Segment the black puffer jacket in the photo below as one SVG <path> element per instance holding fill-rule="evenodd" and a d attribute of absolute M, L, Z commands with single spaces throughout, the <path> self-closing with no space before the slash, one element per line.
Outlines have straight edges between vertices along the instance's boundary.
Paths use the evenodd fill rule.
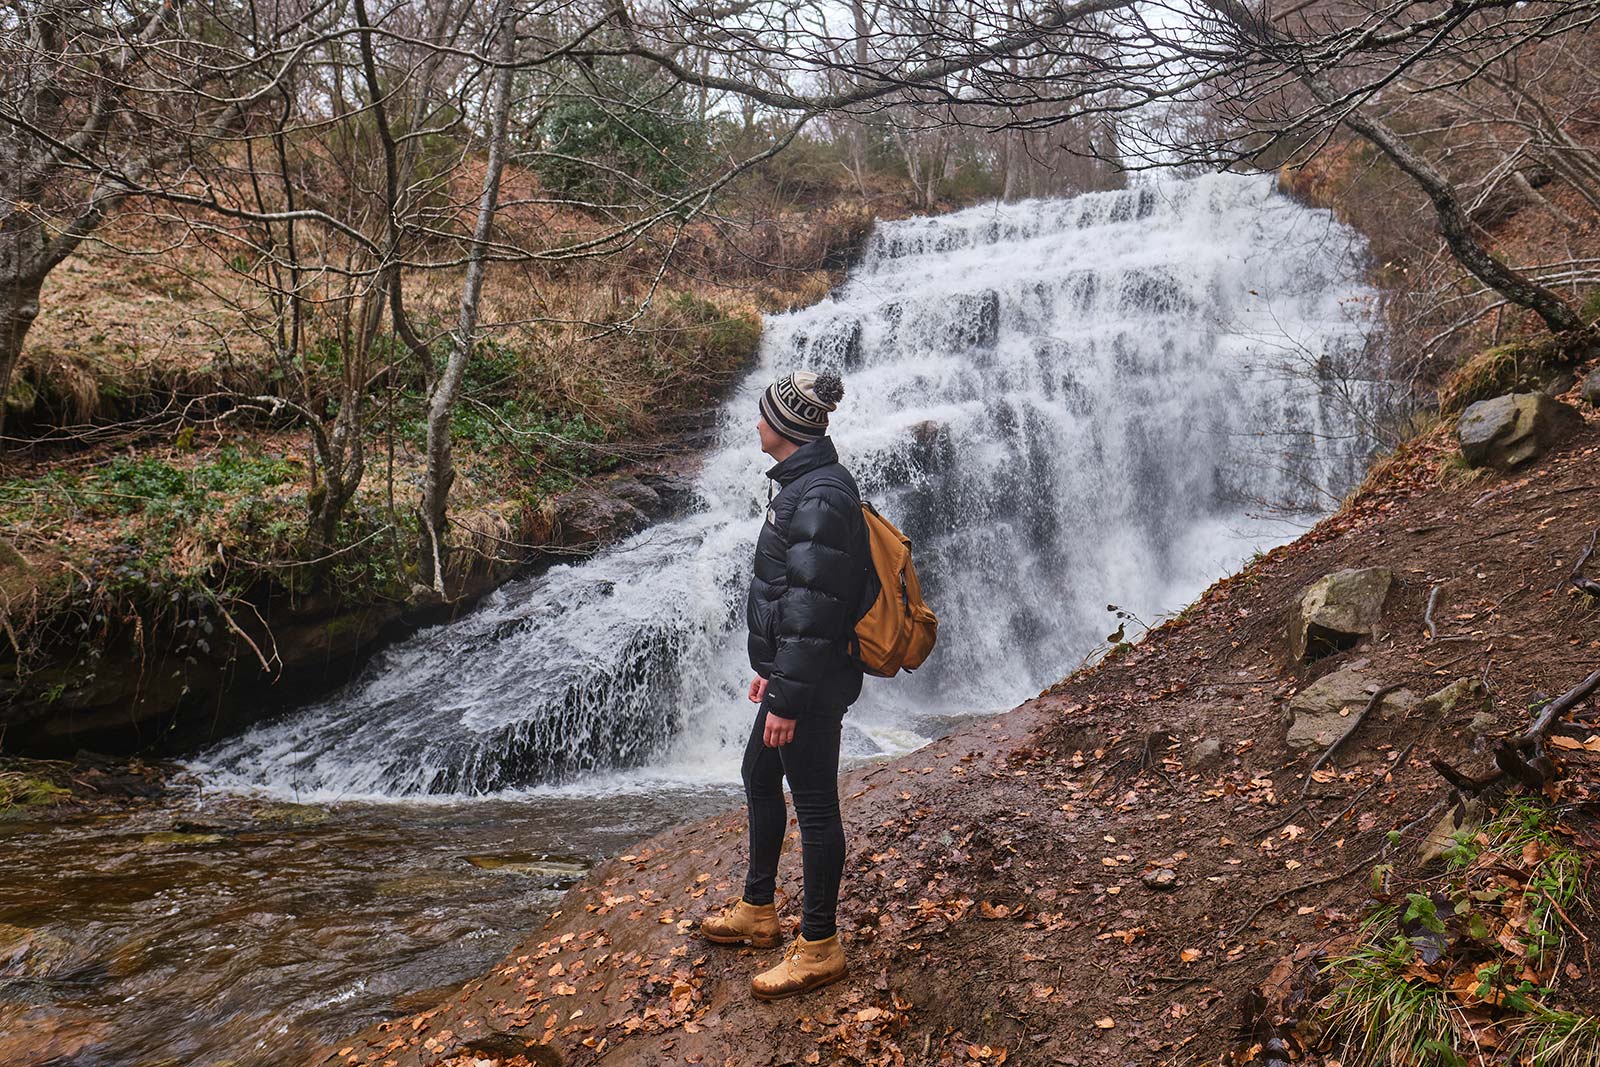
<path fill-rule="evenodd" d="M 782 487 L 770 503 L 756 546 L 753 578 L 747 600 L 748 645 L 751 668 L 770 681 L 763 707 L 780 718 L 839 717 L 860 694 L 863 673 L 847 651 L 856 623 L 876 596 L 878 587 L 855 480 L 839 462 L 832 440 L 826 436 L 804 445 L 766 473 Z"/>

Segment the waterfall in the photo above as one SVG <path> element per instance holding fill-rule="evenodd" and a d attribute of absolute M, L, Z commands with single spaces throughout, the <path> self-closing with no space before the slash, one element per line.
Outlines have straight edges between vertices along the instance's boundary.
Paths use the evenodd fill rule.
<path fill-rule="evenodd" d="M 927 599 L 941 617 L 940 644 L 923 670 L 893 680 L 871 679 L 847 722 L 851 752 L 904 751 L 938 732 L 951 714 L 1007 707 L 1071 670 L 1117 625 L 1106 605 L 1118 604 L 1148 622 L 1179 608 L 1253 552 L 1288 540 L 1357 482 L 1372 451 L 1360 417 L 1374 387 L 1359 380 L 1373 297 L 1361 280 L 1359 240 L 1330 216 L 1275 193 L 1271 176 L 1220 175 L 1073 198 L 976 207 L 949 215 L 880 224 L 846 283 L 816 306 L 767 319 L 758 365 L 724 406 L 719 440 L 697 478 L 697 506 L 592 558 L 505 586 L 466 618 L 423 631 L 379 654 L 344 691 L 216 745 L 192 763 L 208 784 L 313 797 L 459 795 L 522 789 L 603 789 L 734 780 L 751 719 L 742 602 L 768 488 L 754 428 L 759 391 L 778 374 L 797 367 L 840 369 L 848 390 L 833 419 L 833 436 L 867 496 L 912 537 Z"/>

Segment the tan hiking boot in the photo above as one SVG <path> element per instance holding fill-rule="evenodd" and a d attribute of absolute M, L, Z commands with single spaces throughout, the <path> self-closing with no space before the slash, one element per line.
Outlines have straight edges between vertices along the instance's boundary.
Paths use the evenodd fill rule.
<path fill-rule="evenodd" d="M 749 944 L 758 948 L 774 948 L 781 942 L 781 930 L 775 904 L 751 905 L 741 898 L 718 915 L 705 918 L 700 922 L 700 931 L 706 939 L 716 944 L 727 945 Z"/>
<path fill-rule="evenodd" d="M 776 967 L 752 977 L 752 994 L 759 1000 L 774 1000 L 808 992 L 844 978 L 847 973 L 846 961 L 838 937 L 834 935 L 822 940 L 809 941 L 802 936 L 797 938 L 783 959 Z"/>

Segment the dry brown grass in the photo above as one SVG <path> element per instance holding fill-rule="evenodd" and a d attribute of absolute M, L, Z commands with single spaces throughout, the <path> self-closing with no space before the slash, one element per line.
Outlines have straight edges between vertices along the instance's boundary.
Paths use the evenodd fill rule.
<path fill-rule="evenodd" d="M 1476 401 L 1511 392 L 1525 392 L 1537 390 L 1562 367 L 1563 357 L 1560 347 L 1549 337 L 1519 341 L 1488 348 L 1466 359 L 1442 384 L 1439 391 L 1440 414 L 1457 414 Z"/>

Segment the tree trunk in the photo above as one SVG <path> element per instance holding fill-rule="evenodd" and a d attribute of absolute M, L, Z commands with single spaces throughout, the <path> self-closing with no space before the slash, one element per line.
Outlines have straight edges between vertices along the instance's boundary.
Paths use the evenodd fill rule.
<path fill-rule="evenodd" d="M 329 433 L 318 426 L 312 434 L 323 470 L 323 485 L 310 496 L 312 550 L 319 557 L 335 548 L 338 529 L 348 504 L 359 489 L 366 468 L 362 404 L 366 393 L 368 357 L 380 326 L 391 288 L 399 284 L 398 270 L 393 268 L 380 274 L 371 287 L 353 302 L 356 309 L 354 326 L 343 331 L 344 361 L 337 411 Z"/>
<path fill-rule="evenodd" d="M 1554 334 L 1569 334 L 1585 329 L 1579 313 L 1558 294 L 1495 257 L 1478 241 L 1452 183 L 1383 122 L 1353 109 L 1344 116 L 1344 123 L 1377 147 L 1398 167 L 1421 187 L 1433 204 L 1443 239 L 1459 263 L 1486 285 L 1511 302 L 1536 313 Z M 1334 97 L 1320 80 L 1310 79 L 1308 83 L 1323 104 L 1332 104 Z"/>
<path fill-rule="evenodd" d="M 866 69 L 870 59 L 868 46 L 870 27 L 864 3 L 860 0 L 852 0 L 851 7 L 854 32 L 853 51 L 854 70 L 853 87 L 859 89 L 867 83 Z M 863 120 L 847 115 L 845 119 L 849 124 L 848 142 L 850 157 L 850 167 L 863 201 L 868 197 L 865 179 L 866 161 L 866 130 Z"/>
<path fill-rule="evenodd" d="M 451 422 L 464 371 L 474 349 L 479 302 L 487 264 L 487 251 L 497 210 L 500 181 L 503 169 L 512 84 L 515 32 L 515 21 L 508 17 L 501 22 L 500 65 L 495 77 L 489 152 L 460 304 L 459 317 L 447 363 L 430 395 L 427 425 L 427 463 L 419 509 L 424 538 L 424 573 L 430 576 L 435 593 L 444 597 L 444 556 L 448 496 L 454 480 Z"/>
<path fill-rule="evenodd" d="M 27 335 L 39 313 L 42 281 L 18 277 L 8 272 L 0 280 L 0 456 L 5 452 L 5 424 L 11 387 Z"/>

